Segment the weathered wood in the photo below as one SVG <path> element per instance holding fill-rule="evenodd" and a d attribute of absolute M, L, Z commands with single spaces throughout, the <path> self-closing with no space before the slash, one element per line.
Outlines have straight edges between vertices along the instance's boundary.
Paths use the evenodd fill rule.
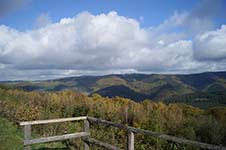
<path fill-rule="evenodd" d="M 127 140 L 127 150 L 134 150 L 134 133 L 130 131 L 128 131 Z"/>
<path fill-rule="evenodd" d="M 103 124 L 107 126 L 111 126 L 122 129 L 127 130 L 127 126 L 124 125 L 119 123 L 116 123 L 105 120 L 92 117 L 87 117 L 88 120 L 92 123 Z"/>
<path fill-rule="evenodd" d="M 123 125 L 121 124 L 108 121 L 91 117 L 86 118 L 92 123 L 104 124 L 104 125 L 116 127 L 122 129 L 133 132 L 134 133 L 138 133 L 147 135 L 151 136 L 165 140 L 170 141 L 181 144 L 190 145 L 196 147 L 198 147 L 211 150 L 226 150 L 226 147 L 214 145 L 209 144 L 195 141 L 189 140 L 168 135 L 156 132 L 149 131 L 132 127 Z"/>
<path fill-rule="evenodd" d="M 128 126 L 118 123 L 116 123 L 104 120 L 91 117 L 88 117 L 84 116 L 86 117 L 81 117 L 67 118 L 61 119 L 43 120 L 35 121 L 21 122 L 20 125 L 25 127 L 24 128 L 24 142 L 25 150 L 30 150 L 30 145 L 39 143 L 43 143 L 57 141 L 65 140 L 75 138 L 85 137 L 89 142 L 85 141 L 88 143 L 92 143 L 103 147 L 105 146 L 109 148 L 118 148 L 111 145 L 98 141 L 97 140 L 88 138 L 89 134 L 89 122 L 94 123 L 102 124 L 115 127 L 128 131 L 129 135 L 128 136 L 128 149 L 130 150 L 134 150 L 134 133 L 137 133 L 151 136 L 169 141 L 181 144 L 190 145 L 196 147 L 198 147 L 211 150 L 226 150 L 226 147 L 218 146 L 200 142 L 189 140 L 168 135 L 159 133 L 136 128 Z M 84 120 L 84 130 L 85 132 L 76 133 L 72 134 L 67 134 L 65 135 L 48 137 L 36 139 L 31 139 L 31 125 L 40 124 L 56 123 L 61 122 L 72 121 L 76 121 L 79 120 Z M 88 145 L 85 145 L 85 150 L 89 150 L 89 149 Z"/>
<path fill-rule="evenodd" d="M 198 147 L 211 150 L 226 150 L 226 147 L 218 146 L 205 143 L 201 142 L 194 141 L 181 138 L 180 138 L 173 136 L 168 135 L 159 133 L 157 132 L 148 131 L 148 130 L 139 129 L 132 127 L 128 127 L 128 130 L 133 131 L 131 132 L 143 134 L 151 136 L 162 139 L 173 142 L 181 144 L 190 145 L 196 147 Z"/>
<path fill-rule="evenodd" d="M 85 132 L 89 133 L 90 131 L 89 132 L 90 125 L 88 120 L 86 120 L 88 119 L 84 120 L 84 132 Z M 89 150 L 89 146 L 85 141 L 84 144 L 84 150 Z"/>
<path fill-rule="evenodd" d="M 89 133 L 84 132 L 80 132 L 80 133 L 67 134 L 63 135 L 48 137 L 41 138 L 29 140 L 25 140 L 24 143 L 24 145 L 29 145 L 43 143 L 53 142 L 57 141 L 61 141 L 69 139 L 78 138 L 89 136 Z"/>
<path fill-rule="evenodd" d="M 104 148 L 110 150 L 119 150 L 121 149 L 117 147 L 109 144 L 107 143 L 102 142 L 98 140 L 91 138 L 83 138 L 83 141 L 87 143 L 96 145 Z"/>
<path fill-rule="evenodd" d="M 24 141 L 30 140 L 31 138 L 31 125 L 25 125 L 24 128 Z M 24 148 L 25 150 L 29 150 L 32 148 L 28 145 L 25 145 L 24 143 Z"/>
<path fill-rule="evenodd" d="M 88 118 L 85 116 L 81 117 L 76 117 L 68 118 L 58 119 L 44 120 L 31 121 L 21 122 L 20 123 L 21 126 L 28 125 L 32 125 L 43 124 L 56 123 L 63 122 L 74 121 L 85 120 Z"/>

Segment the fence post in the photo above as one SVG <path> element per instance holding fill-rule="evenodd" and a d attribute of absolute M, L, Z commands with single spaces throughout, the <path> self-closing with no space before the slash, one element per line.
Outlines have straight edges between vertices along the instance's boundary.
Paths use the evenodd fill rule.
<path fill-rule="evenodd" d="M 134 150 L 134 133 L 132 131 L 128 131 L 127 140 L 127 150 Z"/>
<path fill-rule="evenodd" d="M 25 125 L 24 128 L 24 141 L 31 140 L 31 125 Z M 31 150 L 31 146 L 29 145 L 25 145 L 24 148 L 26 150 Z"/>
<path fill-rule="evenodd" d="M 90 124 L 87 118 L 86 120 L 85 118 L 84 123 L 84 132 L 90 133 L 88 132 L 90 132 L 89 129 Z M 85 141 L 84 144 L 84 150 L 89 150 L 89 146 Z"/>

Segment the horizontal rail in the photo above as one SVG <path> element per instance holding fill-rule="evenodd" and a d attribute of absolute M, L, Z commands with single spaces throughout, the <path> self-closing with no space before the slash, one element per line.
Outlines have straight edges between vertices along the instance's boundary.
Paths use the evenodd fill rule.
<path fill-rule="evenodd" d="M 155 137 L 169 141 L 182 144 L 189 145 L 193 146 L 207 149 L 212 150 L 226 150 L 226 147 L 218 146 L 205 143 L 189 140 L 168 135 L 159 133 L 146 130 L 136 128 L 128 126 L 123 125 L 119 123 L 116 123 L 104 120 L 91 117 L 86 118 L 92 123 L 104 124 L 104 125 L 116 127 L 122 129 L 136 133 L 138 133 L 147 135 Z"/>
<path fill-rule="evenodd" d="M 159 133 L 158 132 L 154 132 L 146 130 L 136 128 L 132 127 L 128 127 L 128 130 L 132 132 L 137 133 L 143 134 L 151 136 L 162 139 L 169 141 L 170 141 L 181 144 L 189 145 L 202 148 L 206 149 L 215 150 L 226 150 L 226 147 L 218 146 L 205 143 L 201 142 L 194 141 L 185 139 L 184 138 L 180 138 L 173 136 L 168 135 Z"/>
<path fill-rule="evenodd" d="M 126 130 L 128 129 L 128 126 L 126 126 L 122 124 L 109 121 L 105 120 L 92 117 L 87 117 L 88 121 L 92 123 L 103 124 L 108 126 L 112 126 L 118 128 Z"/>
<path fill-rule="evenodd" d="M 32 121 L 20 122 L 20 126 L 31 125 L 43 124 L 56 123 L 64 122 L 73 121 L 86 120 L 87 118 L 87 116 L 82 116 L 84 117 L 74 117 L 70 118 L 56 119 L 46 120 L 42 120 Z"/>
<path fill-rule="evenodd" d="M 104 148 L 110 150 L 120 150 L 120 148 L 114 146 L 107 143 L 104 143 L 100 141 L 93 138 L 83 138 L 82 140 L 87 143 L 89 144 L 93 144 Z"/>
<path fill-rule="evenodd" d="M 61 141 L 69 139 L 77 138 L 86 137 L 90 135 L 89 133 L 85 132 L 79 132 L 81 133 L 66 134 L 64 135 L 54 136 L 41 138 L 29 140 L 25 140 L 24 143 L 25 146 L 28 145 L 43 143 L 53 142 L 57 141 Z"/>

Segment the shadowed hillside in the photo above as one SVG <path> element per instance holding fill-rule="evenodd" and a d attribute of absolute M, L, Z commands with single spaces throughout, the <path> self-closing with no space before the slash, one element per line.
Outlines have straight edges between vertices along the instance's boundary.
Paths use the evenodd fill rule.
<path fill-rule="evenodd" d="M 90 76 L 72 77 L 52 80 L 27 82 L 26 81 L 10 82 L 5 82 L 1 84 L 6 84 L 8 88 L 18 88 L 22 89 L 26 91 L 59 91 L 68 89 L 83 92 L 88 94 L 92 94 L 97 93 L 103 96 L 110 97 L 120 96 L 122 97 L 129 98 L 135 101 L 141 101 L 145 99 L 151 99 L 156 101 L 177 102 L 185 102 L 191 104 L 197 99 L 202 98 L 206 98 L 205 102 L 216 103 L 213 105 L 224 105 L 226 104 L 224 100 L 220 100 L 216 97 L 225 96 L 226 86 L 226 72 L 209 72 L 205 73 L 186 75 L 169 75 L 153 74 L 149 75 L 143 74 L 131 74 L 117 75 L 95 76 Z M 207 95 L 215 95 L 216 95 L 210 97 Z M 203 93 L 202 94 L 201 98 L 199 93 Z M 182 98 L 186 98 L 182 100 Z"/>

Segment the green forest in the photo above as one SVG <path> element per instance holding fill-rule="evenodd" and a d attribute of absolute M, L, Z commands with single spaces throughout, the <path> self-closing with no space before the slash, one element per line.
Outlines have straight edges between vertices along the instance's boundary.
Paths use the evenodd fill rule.
<path fill-rule="evenodd" d="M 0 92 L 0 150 L 15 150 L 23 149 L 23 137 L 22 128 L 17 124 L 21 121 L 47 119 L 72 117 L 81 116 L 90 116 L 107 120 L 143 129 L 154 131 L 188 139 L 219 145 L 223 145 L 226 146 L 226 107 L 214 107 L 207 109 L 202 109 L 181 103 L 165 104 L 161 102 L 154 102 L 150 100 L 145 100 L 138 103 L 128 99 L 119 97 L 109 98 L 103 97 L 97 94 L 89 96 L 70 90 L 55 92 L 26 92 L 22 90 L 14 89 L 8 89 L 1 87 Z M 126 135 L 125 131 L 111 127 L 107 127 L 102 125 L 91 124 L 91 136 L 97 139 L 114 145 L 124 149 L 126 142 Z M 135 149 L 140 150 L 164 150 L 166 149 L 171 150 L 198 149 L 190 146 L 181 145 L 151 137 L 137 134 L 135 137 L 136 141 Z M 32 126 L 32 137 L 38 137 L 52 135 L 59 135 L 65 133 L 70 133 L 83 130 L 82 122 L 73 122 L 71 123 L 63 123 L 47 125 L 40 125 Z M 33 149 L 43 149 L 51 148 L 56 150 L 59 149 L 83 149 L 83 145 L 81 140 L 76 140 L 75 142 L 76 147 L 72 147 L 68 141 L 48 144 L 34 145 Z M 90 149 L 100 149 L 94 146 Z"/>
<path fill-rule="evenodd" d="M 225 102 L 226 92 L 226 72 L 207 72 L 203 73 L 185 75 L 175 74 L 120 74 L 116 74 L 100 76 L 87 76 L 69 77 L 58 79 L 47 80 L 37 81 L 10 81 L 0 82 L 3 85 L 9 88 L 13 88 L 20 89 L 26 91 L 39 91 L 56 92 L 65 90 L 69 90 L 78 91 L 84 93 L 88 95 L 98 94 L 104 97 L 108 97 L 112 98 L 118 96 L 130 99 L 137 102 L 141 102 L 146 99 L 150 99 L 156 102 L 161 101 L 167 103 L 185 103 L 196 107 L 203 108 L 207 108 L 215 106 L 226 106 L 226 100 Z"/>

